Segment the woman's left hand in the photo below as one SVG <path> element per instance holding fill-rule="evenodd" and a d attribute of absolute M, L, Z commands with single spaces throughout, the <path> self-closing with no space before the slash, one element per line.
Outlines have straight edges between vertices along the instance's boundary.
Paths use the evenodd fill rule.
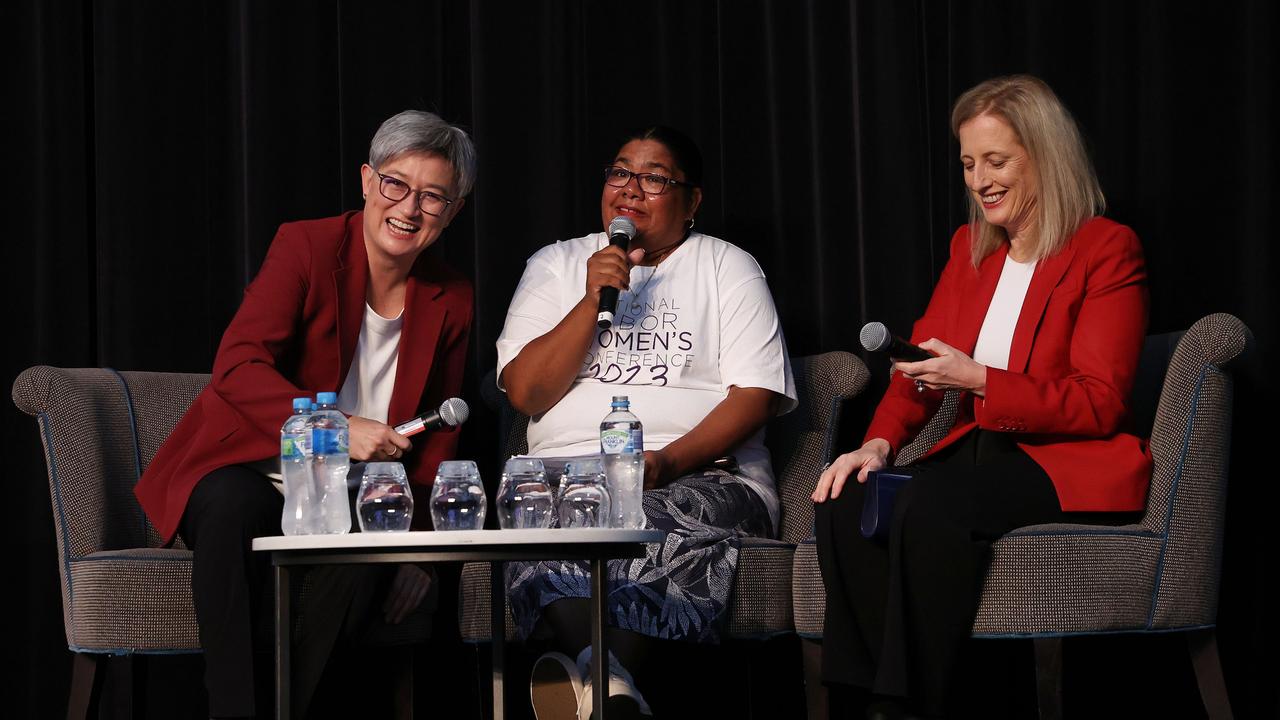
<path fill-rule="evenodd" d="M 414 564 L 400 564 L 383 605 L 384 618 L 388 624 L 398 624 L 418 607 L 431 588 L 432 578 L 431 574 Z"/>
<path fill-rule="evenodd" d="M 964 353 L 934 338 L 919 344 L 920 348 L 934 353 L 936 357 L 916 362 L 895 362 L 892 367 L 909 379 L 916 382 L 917 386 L 935 390 L 951 390 L 955 389 L 968 391 L 978 396 L 985 396 L 986 378 L 987 368 Z"/>
<path fill-rule="evenodd" d="M 644 451 L 644 473 L 643 488 L 647 490 L 654 489 L 664 486 L 672 481 L 673 467 L 670 461 L 662 451 Z"/>

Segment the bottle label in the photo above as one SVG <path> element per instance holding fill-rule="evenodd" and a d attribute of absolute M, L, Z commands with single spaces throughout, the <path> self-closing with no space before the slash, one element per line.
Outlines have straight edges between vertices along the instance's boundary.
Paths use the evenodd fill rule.
<path fill-rule="evenodd" d="M 326 428 L 314 428 L 312 442 L 312 453 L 318 455 L 348 454 L 348 431 L 344 429 Z"/>
<path fill-rule="evenodd" d="M 628 447 L 631 443 L 631 432 L 624 428 L 602 430 L 600 435 L 601 449 L 604 454 L 616 454 L 629 451 Z"/>
<path fill-rule="evenodd" d="M 632 429 L 630 433 L 628 445 L 625 452 L 634 453 L 643 452 L 643 433 L 642 428 L 637 427 Z"/>
<path fill-rule="evenodd" d="M 281 457 L 286 458 L 293 458 L 302 456 L 302 449 L 295 439 L 290 437 L 286 437 L 281 439 Z"/>

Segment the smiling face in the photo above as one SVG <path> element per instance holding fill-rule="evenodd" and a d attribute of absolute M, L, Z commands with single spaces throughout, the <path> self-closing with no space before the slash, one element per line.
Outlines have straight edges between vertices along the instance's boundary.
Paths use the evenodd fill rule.
<path fill-rule="evenodd" d="M 663 193 L 656 195 L 647 194 L 640 189 L 638 179 L 633 177 L 624 187 L 613 187 L 604 183 L 601 203 L 602 225 L 606 228 L 614 217 L 626 217 L 636 225 L 637 235 L 630 246 L 652 251 L 678 242 L 684 235 L 688 220 L 693 217 L 701 200 L 701 189 L 669 184 Z M 631 140 L 620 149 L 612 165 L 638 173 L 654 173 L 679 181 L 687 180 L 683 170 L 678 168 L 670 152 L 664 144 L 655 140 Z"/>
<path fill-rule="evenodd" d="M 398 265 L 412 264 L 419 254 L 433 243 L 456 215 L 464 203 L 455 190 L 452 164 L 435 154 L 406 153 L 395 157 L 376 170 L 366 164 L 361 169 L 363 191 L 365 196 L 364 227 L 365 243 L 371 262 L 380 260 Z M 424 191 L 454 200 L 436 216 L 423 212 L 419 204 L 419 194 Z M 405 184 L 410 190 L 401 201 L 393 201 L 384 196 L 380 188 L 383 182 L 378 173 Z"/>
<path fill-rule="evenodd" d="M 974 200 L 982 210 L 984 218 L 990 224 L 1004 229 L 1011 240 L 1023 239 L 1034 224 L 1037 198 L 1037 181 L 1034 164 L 1029 154 L 1007 122 L 995 115 L 984 114 L 974 117 L 959 126 L 958 131 L 965 182 Z"/>

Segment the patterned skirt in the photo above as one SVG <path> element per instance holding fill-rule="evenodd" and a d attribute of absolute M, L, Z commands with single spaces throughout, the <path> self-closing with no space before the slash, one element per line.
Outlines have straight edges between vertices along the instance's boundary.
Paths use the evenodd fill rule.
<path fill-rule="evenodd" d="M 643 492 L 643 507 L 647 527 L 667 531 L 665 542 L 648 544 L 645 557 L 607 561 L 608 625 L 658 638 L 718 643 L 724 622 L 728 596 L 733 584 L 741 536 L 768 537 L 771 533 L 767 507 L 755 492 L 738 477 L 716 469 L 685 476 L 661 488 Z M 546 606 L 563 598 L 590 598 L 591 590 L 589 564 L 584 561 L 507 562 L 506 578 L 512 613 L 520 639 L 531 638 Z"/>

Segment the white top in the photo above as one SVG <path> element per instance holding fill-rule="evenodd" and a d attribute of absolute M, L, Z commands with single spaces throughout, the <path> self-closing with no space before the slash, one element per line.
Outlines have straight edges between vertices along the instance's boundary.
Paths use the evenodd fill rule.
<path fill-rule="evenodd" d="M 620 294 L 614 327 L 597 331 L 568 392 L 553 408 L 529 422 L 528 439 L 531 456 L 573 456 L 599 453 L 599 422 L 609 411 L 613 395 L 628 395 L 631 411 L 643 422 L 645 449 L 658 450 L 692 430 L 727 394 L 730 386 L 765 388 L 786 397 L 779 412 L 786 413 L 796 406 L 796 393 L 780 322 L 762 270 L 750 254 L 725 241 L 695 232 L 656 267 L 636 266 L 631 269 L 631 290 Z M 529 259 L 510 306 L 498 344 L 498 377 L 528 342 L 549 332 L 581 299 L 585 290 L 587 258 L 608 244 L 603 232 L 544 246 Z M 778 517 L 777 493 L 762 430 L 732 451 L 746 480 L 765 502 L 776 528 Z"/>
<path fill-rule="evenodd" d="M 973 359 L 983 365 L 1003 370 L 1007 369 L 1012 339 L 1019 315 L 1036 265 L 1035 261 L 1020 264 L 1007 256 L 995 292 L 989 306 L 974 349 Z"/>
<path fill-rule="evenodd" d="M 364 317 L 351 366 L 338 396 L 337 408 L 344 413 L 386 423 L 398 362 L 398 348 L 403 320 L 403 311 L 393 319 L 382 318 L 366 303 Z"/>

